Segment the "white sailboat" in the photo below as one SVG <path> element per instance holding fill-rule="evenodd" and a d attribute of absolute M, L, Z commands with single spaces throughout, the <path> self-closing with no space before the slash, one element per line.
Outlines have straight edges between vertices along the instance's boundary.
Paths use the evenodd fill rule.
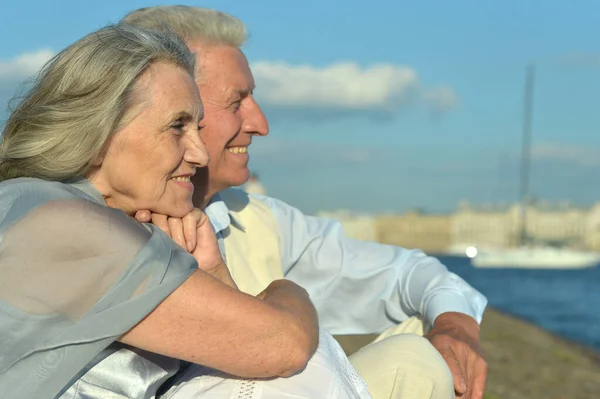
<path fill-rule="evenodd" d="M 497 268 L 524 268 L 547 269 L 566 269 L 594 267 L 600 263 L 600 254 L 595 252 L 540 245 L 533 245 L 527 235 L 527 207 L 529 203 L 529 197 L 528 193 L 529 185 L 531 145 L 531 132 L 535 70 L 533 65 L 528 65 L 526 76 L 522 152 L 520 182 L 520 205 L 521 219 L 519 229 L 520 233 L 519 240 L 520 246 L 515 248 L 484 250 L 473 247 L 467 248 L 466 254 L 471 260 L 472 265 L 476 267 Z"/>
<path fill-rule="evenodd" d="M 501 251 L 485 252 L 480 252 L 471 259 L 472 265 L 476 267 L 497 268 L 524 268 L 547 269 L 576 269 L 594 267 L 600 262 L 600 258 L 598 253 L 589 251 L 582 251 L 565 248 L 541 247 L 527 247 L 509 248 Z"/>

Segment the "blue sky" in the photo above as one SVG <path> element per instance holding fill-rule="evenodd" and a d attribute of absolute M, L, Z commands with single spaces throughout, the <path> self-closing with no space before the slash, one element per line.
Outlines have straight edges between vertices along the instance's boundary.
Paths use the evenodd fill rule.
<path fill-rule="evenodd" d="M 220 9 L 242 18 L 252 35 L 245 50 L 255 72 L 258 97 L 272 125 L 269 137 L 256 140 L 250 149 L 252 168 L 259 173 L 270 194 L 308 211 L 343 208 L 368 212 L 401 211 L 417 207 L 437 211 L 451 211 L 462 198 L 476 203 L 516 200 L 517 192 L 525 65 L 534 60 L 538 70 L 535 91 L 532 190 L 537 196 L 550 200 L 569 200 L 582 206 L 600 200 L 600 139 L 600 112 L 595 112 L 600 103 L 600 1 L 580 0 L 571 5 L 559 0 L 459 1 L 358 1 L 306 0 L 301 2 L 258 0 L 251 2 L 221 0 L 190 3 L 176 2 Z M 5 105 L 15 88 L 41 61 L 91 31 L 119 19 L 131 9 L 158 4 L 150 1 L 22 1 L 2 5 L 0 16 L 0 118 L 6 118 Z"/>

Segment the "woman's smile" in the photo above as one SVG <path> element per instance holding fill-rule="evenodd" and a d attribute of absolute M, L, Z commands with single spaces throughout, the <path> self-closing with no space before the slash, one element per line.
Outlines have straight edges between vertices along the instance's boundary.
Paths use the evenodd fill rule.
<path fill-rule="evenodd" d="M 170 180 L 178 186 L 184 188 L 193 192 L 194 188 L 194 186 L 191 180 L 192 175 L 188 175 L 182 176 L 184 175 L 180 176 L 176 176 L 171 178 Z"/>

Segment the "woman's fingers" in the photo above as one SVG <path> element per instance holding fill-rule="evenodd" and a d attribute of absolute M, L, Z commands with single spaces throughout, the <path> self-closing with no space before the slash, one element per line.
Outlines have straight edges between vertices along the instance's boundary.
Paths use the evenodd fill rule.
<path fill-rule="evenodd" d="M 164 215 L 160 214 L 152 213 L 151 218 L 151 222 L 165 232 L 170 237 L 171 237 L 171 233 L 169 227 L 168 221 L 168 217 Z"/>
<path fill-rule="evenodd" d="M 183 225 L 183 232 L 187 250 L 191 253 L 195 250 L 197 243 L 197 232 L 198 220 L 199 214 L 193 211 L 192 211 L 182 219 Z"/>
<path fill-rule="evenodd" d="M 141 223 L 147 223 L 151 221 L 152 220 L 151 213 L 149 210 L 138 210 L 135 215 L 135 219 L 139 221 Z"/>
<path fill-rule="evenodd" d="M 183 226 L 183 222 L 181 218 L 169 218 L 167 220 L 172 239 L 179 244 L 182 248 L 187 248 L 186 239 L 184 233 Z"/>
<path fill-rule="evenodd" d="M 174 218 L 144 210 L 137 211 L 135 217 L 140 222 L 151 222 L 162 230 L 181 246 L 191 253 L 195 251 L 199 245 L 198 240 L 202 241 L 201 246 L 207 241 L 212 244 L 216 239 L 209 220 L 201 210 L 196 208 L 187 215 L 182 218 Z M 211 234 L 206 234 L 209 230 Z"/>

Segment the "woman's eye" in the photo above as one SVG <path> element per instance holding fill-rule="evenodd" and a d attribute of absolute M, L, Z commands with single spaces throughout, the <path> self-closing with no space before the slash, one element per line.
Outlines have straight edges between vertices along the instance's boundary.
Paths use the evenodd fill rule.
<path fill-rule="evenodd" d="M 176 130 L 178 134 L 182 134 L 185 126 L 185 124 L 181 122 L 176 122 L 172 126 L 171 125 L 172 129 Z"/>

